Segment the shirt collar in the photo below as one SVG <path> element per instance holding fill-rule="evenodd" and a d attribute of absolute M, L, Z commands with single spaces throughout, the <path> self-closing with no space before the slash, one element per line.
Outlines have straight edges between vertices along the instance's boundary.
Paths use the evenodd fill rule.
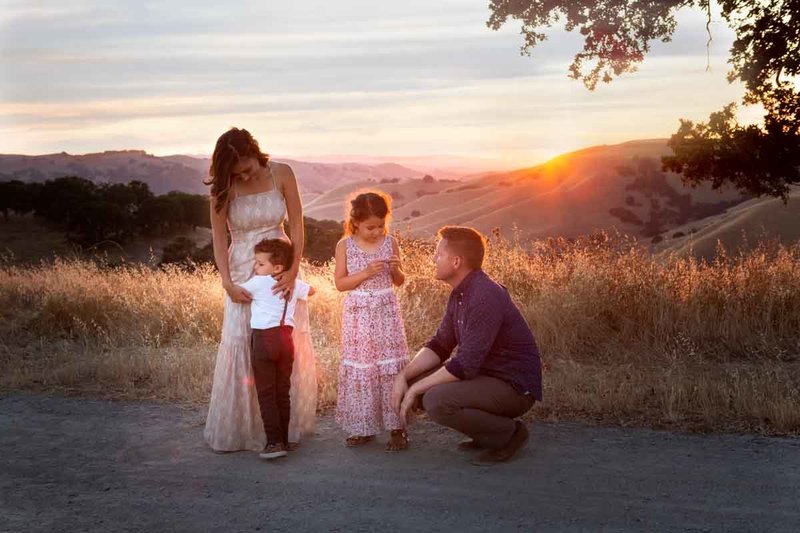
<path fill-rule="evenodd" d="M 453 294 L 461 296 L 466 293 L 477 278 L 483 276 L 484 272 L 480 269 L 475 269 L 470 272 L 453 290 Z"/>

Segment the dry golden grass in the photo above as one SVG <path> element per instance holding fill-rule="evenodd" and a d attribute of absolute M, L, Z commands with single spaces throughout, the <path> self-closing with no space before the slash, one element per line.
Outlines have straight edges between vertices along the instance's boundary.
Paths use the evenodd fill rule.
<path fill-rule="evenodd" d="M 764 246 L 741 255 L 723 255 L 713 265 L 674 257 L 656 260 L 632 243 L 597 235 L 574 243 L 556 239 L 535 244 L 532 253 L 509 241 L 492 242 L 485 267 L 489 274 L 507 286 L 535 333 L 544 361 L 545 401 L 534 410 L 539 418 L 598 420 L 606 422 L 702 430 L 737 430 L 779 434 L 800 434 L 800 247 Z M 191 274 L 177 269 L 155 270 L 145 267 L 110 268 L 76 260 L 25 268 L 7 266 L 0 269 L 0 389 L 53 389 L 131 398 L 151 398 L 202 403 L 208 398 L 221 320 L 223 292 L 212 269 L 201 268 Z M 432 279 L 432 241 L 405 240 L 404 257 L 408 281 L 398 292 L 411 348 L 415 351 L 435 330 L 447 299 L 448 287 Z M 310 301 L 322 403 L 329 406 L 335 398 L 342 296 L 332 287 L 333 266 L 306 267 L 306 277 L 319 291 Z"/>

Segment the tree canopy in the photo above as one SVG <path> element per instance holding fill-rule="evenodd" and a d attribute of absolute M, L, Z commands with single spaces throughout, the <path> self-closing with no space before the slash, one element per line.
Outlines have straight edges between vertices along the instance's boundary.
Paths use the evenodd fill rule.
<path fill-rule="evenodd" d="M 674 154 L 663 159 L 664 169 L 682 173 L 688 183 L 711 181 L 716 189 L 727 182 L 756 195 L 767 194 L 786 198 L 790 185 L 800 183 L 800 45 L 800 0 L 719 0 L 722 17 L 737 35 L 730 52 L 728 81 L 740 80 L 746 88 L 743 104 L 761 104 L 766 112 L 762 124 L 742 125 L 737 122 L 734 102 L 711 115 L 708 122 L 698 124 L 682 119 L 679 128 L 668 142 Z M 711 0 L 491 0 L 488 27 L 497 30 L 510 19 L 521 21 L 523 38 L 522 53 L 531 55 L 535 47 L 547 38 L 543 30 L 563 23 L 565 31 L 577 30 L 584 38 L 584 48 L 577 52 L 569 69 L 569 75 L 593 91 L 599 82 L 607 83 L 626 72 L 633 72 L 644 59 L 654 41 L 669 42 L 677 26 L 676 14 L 682 9 L 699 8 L 706 11 L 711 22 Z"/>
<path fill-rule="evenodd" d="M 25 183 L 16 180 L 0 182 L 0 210 L 7 220 L 9 211 L 22 215 L 33 211 L 35 215 L 55 227 L 65 230 L 70 239 L 82 245 L 93 245 L 106 240 L 124 243 L 137 236 L 167 236 L 177 232 L 200 227 L 210 227 L 209 205 L 207 196 L 175 192 L 155 197 L 146 183 L 135 181 L 125 184 L 95 183 L 79 176 L 67 176 L 39 183 Z"/>

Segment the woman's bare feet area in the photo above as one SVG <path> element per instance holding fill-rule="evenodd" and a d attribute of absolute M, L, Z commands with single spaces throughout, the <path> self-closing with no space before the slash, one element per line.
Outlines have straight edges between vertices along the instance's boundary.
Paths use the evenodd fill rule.
<path fill-rule="evenodd" d="M 391 430 L 389 440 L 386 445 L 385 452 L 394 453 L 406 450 L 409 446 L 409 441 L 408 436 L 405 430 L 400 429 L 398 430 Z"/>

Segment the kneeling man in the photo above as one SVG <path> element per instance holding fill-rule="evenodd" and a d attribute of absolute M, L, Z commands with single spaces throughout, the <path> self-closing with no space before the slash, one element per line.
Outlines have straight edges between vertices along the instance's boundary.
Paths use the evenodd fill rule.
<path fill-rule="evenodd" d="M 515 419 L 529 410 L 536 400 L 542 400 L 541 365 L 538 349 L 530 329 L 505 288 L 482 271 L 485 248 L 485 238 L 473 228 L 449 226 L 441 229 L 434 259 L 436 278 L 449 284 L 452 288 L 444 317 L 436 333 L 396 378 L 392 398 L 393 405 L 404 421 L 416 398 L 422 394 L 424 408 L 433 421 L 456 430 L 470 437 L 458 446 L 463 450 L 486 449 L 473 463 L 489 465 L 509 460 L 527 442 L 528 432 L 524 424 Z M 450 357 L 457 345 L 456 354 Z"/>

